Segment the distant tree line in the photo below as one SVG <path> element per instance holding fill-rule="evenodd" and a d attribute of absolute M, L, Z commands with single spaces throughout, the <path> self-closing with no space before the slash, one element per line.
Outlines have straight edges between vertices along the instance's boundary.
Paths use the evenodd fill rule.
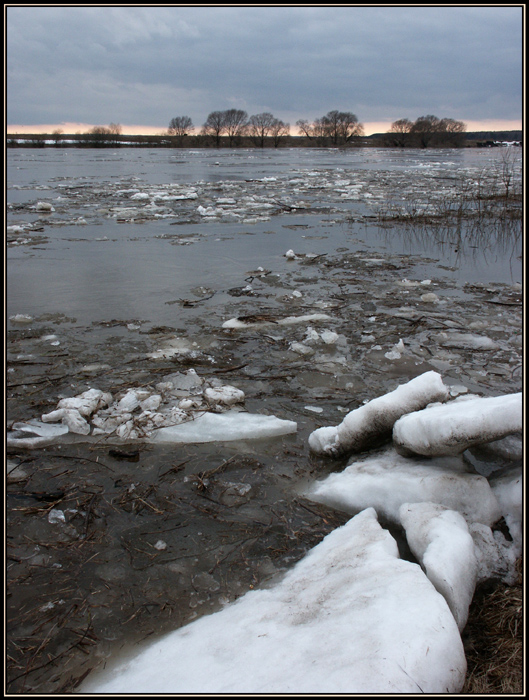
<path fill-rule="evenodd" d="M 434 115 L 421 116 L 414 121 L 404 118 L 395 121 L 386 133 L 364 137 L 364 126 L 353 112 L 333 110 L 311 122 L 302 118 L 295 123 L 300 135 L 294 137 L 290 133 L 290 125 L 277 118 L 270 111 L 249 116 L 245 110 L 233 109 L 211 112 L 197 133 L 191 118 L 185 115 L 173 117 L 167 129 L 154 136 L 123 136 L 121 124 L 112 123 L 107 126 L 95 126 L 85 133 L 67 136 L 59 128 L 51 134 L 27 135 L 22 144 L 14 135 L 8 135 L 7 146 L 25 145 L 35 147 L 50 145 L 72 145 L 88 147 L 148 146 L 159 147 L 264 147 L 294 146 L 345 147 L 354 145 L 408 148 L 459 147 L 466 145 L 487 145 L 480 143 L 469 144 L 468 140 L 476 137 L 467 133 L 465 123 L 451 118 L 439 118 Z M 521 141 L 521 132 L 508 132 L 515 135 Z"/>
<path fill-rule="evenodd" d="M 364 135 L 364 129 L 355 114 L 348 112 L 343 112 L 336 110 L 332 110 L 322 117 L 316 119 L 311 123 L 304 119 L 297 120 L 296 125 L 300 132 L 310 140 L 315 140 L 318 145 L 343 145 L 349 143 L 357 137 Z"/>
<path fill-rule="evenodd" d="M 406 118 L 400 119 L 394 122 L 386 134 L 385 141 L 387 145 L 398 147 L 418 147 L 423 148 L 444 146 L 449 147 L 459 147 L 463 145 L 465 138 L 466 126 L 464 122 L 455 120 L 451 118 L 439 118 L 433 115 L 420 116 L 413 122 Z"/>

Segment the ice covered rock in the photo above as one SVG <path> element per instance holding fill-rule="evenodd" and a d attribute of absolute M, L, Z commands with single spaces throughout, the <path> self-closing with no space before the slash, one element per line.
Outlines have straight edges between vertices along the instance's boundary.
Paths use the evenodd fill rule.
<path fill-rule="evenodd" d="M 439 504 L 429 503 L 406 503 L 399 508 L 399 516 L 406 533 L 406 537 L 411 550 L 424 569 L 428 577 L 435 587 L 445 598 L 461 632 L 464 628 L 468 618 L 469 607 L 474 594 L 478 573 L 478 565 L 475 554 L 474 543 L 466 521 L 462 515 Z"/>
<path fill-rule="evenodd" d="M 439 455 L 453 455 L 461 453 L 473 445 L 500 439 L 508 435 L 522 430 L 522 392 L 495 397 L 458 398 L 444 405 L 434 406 L 402 416 L 393 426 L 393 440 L 396 448 L 401 454 L 408 455 L 415 454 L 428 456 Z"/>
<path fill-rule="evenodd" d="M 404 503 L 432 502 L 460 512 L 468 522 L 481 522 L 490 526 L 501 518 L 501 510 L 487 479 L 479 474 L 469 473 L 461 457 L 416 460 L 405 458 L 390 447 L 380 453 L 352 461 L 342 472 L 332 474 L 309 487 L 307 494 L 309 498 L 354 515 L 369 506 L 375 507 L 378 515 L 401 525 L 399 510 Z"/>
<path fill-rule="evenodd" d="M 152 394 L 145 399 L 140 401 L 140 406 L 143 411 L 156 411 L 160 406 L 162 402 L 162 397 L 158 394 Z"/>
<path fill-rule="evenodd" d="M 432 370 L 415 378 L 386 395 L 376 398 L 347 414 L 341 424 L 335 427 L 323 427 L 316 430 L 309 436 L 309 447 L 315 453 L 332 456 L 348 453 L 358 452 L 380 444 L 390 437 L 394 423 L 405 414 L 423 408 L 433 401 L 445 401 L 449 395 L 449 390 L 444 384 L 440 375 Z"/>
<path fill-rule="evenodd" d="M 437 592 L 418 565 L 400 559 L 396 542 L 379 524 L 373 509 L 368 509 L 328 535 L 299 562 L 274 587 L 250 592 L 219 612 L 206 616 L 147 645 L 135 655 L 124 659 L 84 682 L 80 689 L 81 693 L 282 693 L 457 693 L 462 689 L 466 670 L 465 654 L 457 626 L 444 598 Z"/>
<path fill-rule="evenodd" d="M 295 422 L 271 416 L 241 412 L 232 409 L 222 414 L 212 413 L 204 413 L 191 420 L 174 426 L 162 428 L 154 433 L 152 438 L 154 442 L 198 443 L 267 438 L 276 437 L 296 432 L 298 426 Z"/>
<path fill-rule="evenodd" d="M 14 315 L 9 317 L 10 322 L 13 323 L 18 323 L 23 324 L 30 323 L 34 320 L 33 317 L 28 314 L 16 314 Z"/>
<path fill-rule="evenodd" d="M 111 434 L 117 431 L 118 427 L 132 419 L 132 415 L 129 413 L 116 413 L 112 411 L 101 411 L 91 419 L 94 427 L 93 431 L 93 435 Z"/>

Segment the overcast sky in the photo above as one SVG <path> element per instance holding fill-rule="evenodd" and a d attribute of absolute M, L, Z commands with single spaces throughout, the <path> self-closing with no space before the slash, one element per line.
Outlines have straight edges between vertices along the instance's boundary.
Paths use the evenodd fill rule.
<path fill-rule="evenodd" d="M 333 109 L 353 112 L 365 126 L 431 114 L 463 120 L 474 130 L 476 121 L 510 122 L 510 128 L 521 128 L 522 108 L 523 6 L 361 6 L 208 6 L 9 6 L 5 6 L 7 25 L 7 125 L 106 125 L 110 122 L 166 129 L 172 116 L 188 115 L 199 129 L 211 111 L 239 108 L 251 115 L 267 111 L 293 125 L 300 117 L 311 121 Z"/>

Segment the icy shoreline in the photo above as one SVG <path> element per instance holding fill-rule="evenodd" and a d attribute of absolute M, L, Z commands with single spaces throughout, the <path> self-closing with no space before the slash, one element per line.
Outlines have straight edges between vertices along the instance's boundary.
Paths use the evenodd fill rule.
<path fill-rule="evenodd" d="M 111 667 L 82 684 L 81 692 L 409 692 L 455 693 L 461 691 L 467 666 L 460 636 L 477 582 L 496 576 L 511 579 L 517 557 L 521 555 L 521 469 L 508 472 L 497 482 L 475 473 L 461 457 L 407 458 L 390 447 L 371 456 L 354 458 L 343 472 L 333 474 L 309 488 L 307 497 L 351 514 L 349 522 L 331 533 L 270 589 L 248 593 L 222 611 L 203 618 L 161 638 L 115 668 Z M 377 407 L 376 424 L 382 437 L 392 425 L 436 408 L 421 408 L 431 398 L 448 400 L 449 392 L 436 372 L 428 372 L 371 403 Z M 502 436 L 520 431 L 521 395 L 480 399 L 498 410 L 509 400 L 514 408 L 503 417 Z M 472 434 L 471 444 L 490 443 L 492 417 L 487 421 L 468 420 L 459 432 L 461 452 L 468 446 L 468 433 Z M 419 565 L 401 560 L 395 540 L 377 523 L 379 518 L 401 526 Z M 430 436 L 444 436 L 444 423 L 465 410 L 469 398 L 443 404 L 444 413 L 430 430 Z M 344 441 L 336 444 L 340 451 L 355 451 L 353 424 L 363 433 L 366 423 L 350 420 Z M 510 541 L 492 527 L 502 516 L 509 525 Z M 367 405 L 367 423 L 373 420 L 374 410 Z M 198 672 L 205 664 L 209 670 L 206 678 Z"/>

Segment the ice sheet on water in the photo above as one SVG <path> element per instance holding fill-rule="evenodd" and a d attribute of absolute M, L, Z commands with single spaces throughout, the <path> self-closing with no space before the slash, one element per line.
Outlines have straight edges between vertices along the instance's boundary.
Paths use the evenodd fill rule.
<path fill-rule="evenodd" d="M 387 531 L 380 527 L 374 510 L 369 508 L 327 536 L 272 588 L 250 592 L 221 611 L 202 618 L 148 645 L 136 655 L 88 680 L 79 688 L 82 693 L 144 692 L 153 693 L 401 693 L 452 693 L 460 691 L 465 677 L 466 661 L 458 628 L 443 597 L 438 593 L 418 566 L 399 558 L 396 543 Z"/>
<path fill-rule="evenodd" d="M 231 410 L 223 414 L 209 413 L 204 413 L 193 420 L 174 426 L 165 427 L 156 431 L 151 439 L 155 442 L 196 443 L 268 438 L 294 433 L 297 429 L 297 422 L 259 414 L 252 414 Z"/>

